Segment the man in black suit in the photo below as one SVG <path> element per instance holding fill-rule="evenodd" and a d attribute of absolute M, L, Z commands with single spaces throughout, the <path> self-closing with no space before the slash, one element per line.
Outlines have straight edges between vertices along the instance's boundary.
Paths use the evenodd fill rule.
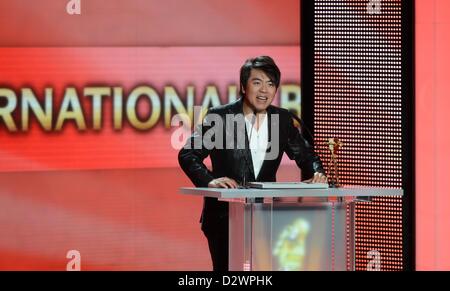
<path fill-rule="evenodd" d="M 280 71 L 273 59 L 267 56 L 260 56 L 255 58 L 247 60 L 241 68 L 240 75 L 240 99 L 227 105 L 210 108 L 203 121 L 188 140 L 184 148 L 180 150 L 178 158 L 181 167 L 196 187 L 209 187 L 236 188 L 252 181 L 265 182 L 272 182 L 276 180 L 276 173 L 278 169 L 284 152 L 301 167 L 303 177 L 308 178 L 308 182 L 319 182 L 323 183 L 327 181 L 321 162 L 319 158 L 295 126 L 292 114 L 285 109 L 279 108 L 271 105 L 280 83 Z M 201 219 L 202 225 L 202 230 L 207 238 L 213 264 L 214 271 L 223 271 L 228 270 L 228 203 L 219 201 L 215 198 L 205 198 Z M 207 168 L 202 161 L 210 155 L 212 166 L 212 171 Z"/>

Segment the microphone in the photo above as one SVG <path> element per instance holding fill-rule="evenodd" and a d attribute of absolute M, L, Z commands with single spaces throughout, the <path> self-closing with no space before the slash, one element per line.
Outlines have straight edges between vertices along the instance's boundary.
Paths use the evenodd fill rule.
<path fill-rule="evenodd" d="M 303 138 L 307 146 L 311 147 L 312 151 L 315 152 L 314 147 L 314 138 L 310 130 L 309 129 L 302 120 L 302 119 L 297 116 L 297 115 L 290 111 L 289 112 L 294 119 L 299 123 L 302 129 L 304 128 L 309 136 L 310 140 L 311 140 L 312 146 L 311 145 L 306 138 Z M 300 130 L 300 134 L 302 134 L 301 132 Z"/>
<path fill-rule="evenodd" d="M 300 118 L 295 114 L 291 111 L 289 111 L 289 112 L 294 119 L 299 123 L 302 129 L 304 128 L 306 131 L 310 139 L 314 146 L 314 138 L 311 132 L 307 126 L 305 124 L 301 118 Z M 308 142 L 306 139 L 305 140 Z"/>

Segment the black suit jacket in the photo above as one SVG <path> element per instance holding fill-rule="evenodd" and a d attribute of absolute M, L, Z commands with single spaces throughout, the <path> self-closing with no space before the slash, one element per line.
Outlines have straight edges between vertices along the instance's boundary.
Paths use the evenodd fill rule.
<path fill-rule="evenodd" d="M 199 125 L 188 140 L 185 147 L 180 150 L 178 157 L 180 166 L 196 187 L 208 187 L 208 183 L 213 179 L 226 176 L 240 182 L 244 179 L 248 182 L 256 181 L 267 182 L 276 181 L 276 174 L 284 152 L 291 160 L 295 160 L 297 164 L 302 170 L 303 178 L 310 178 L 314 172 L 324 172 L 320 159 L 314 152 L 308 142 L 304 139 L 299 130 L 295 127 L 291 113 L 284 109 L 273 106 L 267 108 L 269 142 L 276 143 L 278 139 L 278 153 L 271 159 L 265 159 L 257 178 L 254 174 L 252 159 L 248 144 L 248 137 L 244 126 L 242 132 L 238 132 L 238 127 L 234 125 L 234 131 L 229 130 L 227 116 L 235 116 L 244 118 L 243 113 L 243 99 L 228 104 L 211 108 L 206 115 L 203 123 Z M 219 220 L 228 219 L 228 203 L 219 201 L 215 198 L 205 198 L 202 214 L 202 228 L 205 232 L 213 228 Z M 220 129 L 224 132 L 222 147 L 209 149 L 201 142 L 205 135 L 217 134 L 216 129 Z M 220 117 L 223 123 L 217 127 L 215 123 L 207 124 L 212 113 Z M 202 161 L 209 156 L 212 163 L 212 170 L 208 169 Z M 244 148 L 237 145 L 240 136 L 245 142 Z M 234 143 L 232 148 L 227 147 L 233 139 Z M 278 130 L 278 138 L 274 135 L 273 130 Z"/>

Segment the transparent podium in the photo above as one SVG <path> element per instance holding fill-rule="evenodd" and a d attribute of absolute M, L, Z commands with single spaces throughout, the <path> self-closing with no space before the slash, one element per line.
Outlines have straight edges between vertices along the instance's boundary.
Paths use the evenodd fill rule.
<path fill-rule="evenodd" d="M 400 189 L 371 188 L 361 187 L 344 187 L 342 188 L 316 189 L 224 189 L 202 188 L 180 188 L 181 193 L 191 195 L 215 197 L 220 200 L 229 202 L 229 271 L 304 270 L 327 270 L 331 271 L 354 270 L 354 253 L 355 249 L 354 234 L 354 203 L 359 200 L 369 203 L 372 196 L 402 196 L 404 192 Z"/>

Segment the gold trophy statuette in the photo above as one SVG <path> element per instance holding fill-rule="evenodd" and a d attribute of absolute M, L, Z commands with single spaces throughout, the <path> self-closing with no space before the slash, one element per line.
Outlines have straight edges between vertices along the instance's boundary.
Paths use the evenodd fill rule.
<path fill-rule="evenodd" d="M 338 138 L 329 138 L 326 142 L 329 148 L 331 153 L 331 157 L 329 162 L 328 165 L 328 171 L 327 175 L 330 187 L 334 187 L 336 188 L 340 187 L 338 168 L 337 159 L 337 155 L 338 151 L 343 144 Z"/>

